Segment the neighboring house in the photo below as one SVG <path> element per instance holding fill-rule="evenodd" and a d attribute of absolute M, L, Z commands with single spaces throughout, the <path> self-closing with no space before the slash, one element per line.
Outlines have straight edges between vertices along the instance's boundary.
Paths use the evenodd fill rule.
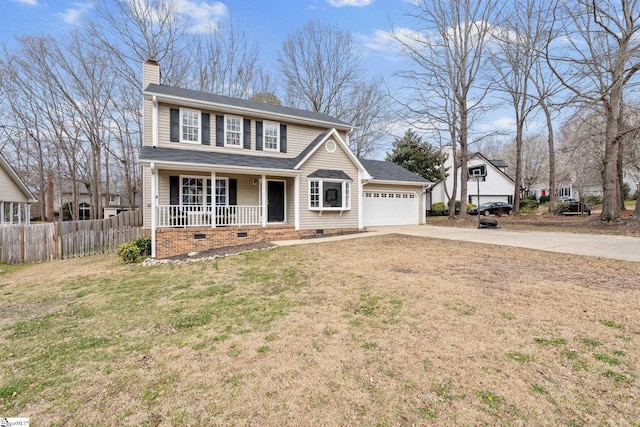
<path fill-rule="evenodd" d="M 144 226 L 149 229 L 152 239 L 152 257 L 163 258 L 179 254 L 247 243 L 362 231 L 368 226 L 391 224 L 421 224 L 425 219 L 424 193 L 430 182 L 390 162 L 359 160 L 349 149 L 348 142 L 353 126 L 326 115 L 276 105 L 250 101 L 161 85 L 159 64 L 149 61 L 143 64 L 144 128 L 144 143 L 139 157 L 143 174 Z"/>
<path fill-rule="evenodd" d="M 64 188 L 62 191 L 56 190 L 56 195 L 54 198 L 54 211 L 61 213 L 60 220 L 64 221 L 71 220 L 71 208 L 73 204 L 73 194 L 70 189 L 72 184 L 63 181 L 62 185 Z M 123 211 L 131 209 L 121 204 L 121 195 L 112 193 L 108 195 L 103 193 L 101 197 L 102 209 L 102 215 L 97 219 L 108 218 L 114 216 Z M 91 195 L 81 183 L 77 192 L 78 204 L 78 220 L 90 220 L 92 213 L 92 199 Z"/>
<path fill-rule="evenodd" d="M 27 224 L 30 222 L 30 204 L 37 201 L 32 193 L 18 176 L 14 170 L 8 163 L 4 157 L 0 153 L 0 224 L 18 224 L 22 223 Z"/>
<path fill-rule="evenodd" d="M 502 160 L 489 160 L 479 152 L 471 155 L 468 161 L 468 167 L 478 166 L 483 164 L 486 165 L 487 176 L 479 181 L 479 186 L 480 202 L 502 202 L 513 203 L 513 199 L 515 187 L 515 181 L 506 174 L 507 164 Z M 429 192 L 430 198 L 428 206 L 431 209 L 432 204 L 438 202 L 448 203 L 447 194 L 444 187 L 451 194 L 453 187 L 453 163 L 452 156 L 449 154 L 444 166 L 449 174 L 446 179 L 436 182 Z M 478 186 L 474 179 L 467 183 L 468 202 L 478 205 Z M 457 172 L 458 178 L 457 194 L 454 200 L 460 200 L 460 169 L 459 167 Z M 447 153 L 451 153 L 451 147 L 445 148 Z"/>

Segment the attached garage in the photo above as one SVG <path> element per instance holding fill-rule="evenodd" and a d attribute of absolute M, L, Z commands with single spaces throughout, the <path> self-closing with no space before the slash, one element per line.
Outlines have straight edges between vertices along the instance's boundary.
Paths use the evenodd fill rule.
<path fill-rule="evenodd" d="M 364 215 L 363 221 L 365 226 L 404 225 L 414 225 L 420 223 L 420 219 L 419 198 L 416 192 L 369 191 L 365 191 L 363 199 Z"/>

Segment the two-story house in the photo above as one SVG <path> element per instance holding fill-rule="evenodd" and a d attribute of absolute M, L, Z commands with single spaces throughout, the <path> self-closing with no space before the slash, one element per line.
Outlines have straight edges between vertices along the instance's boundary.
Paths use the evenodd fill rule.
<path fill-rule="evenodd" d="M 515 187 L 515 181 L 506 173 L 507 163 L 502 160 L 490 160 L 480 153 L 476 152 L 471 154 L 468 161 L 468 167 L 485 165 L 487 175 L 481 179 L 478 186 L 474 180 L 467 183 L 467 202 L 477 205 L 479 196 L 481 203 L 488 202 L 500 202 L 513 203 L 513 199 Z M 445 180 L 441 180 L 435 183 L 429 190 L 429 197 L 428 205 L 430 210 L 433 203 L 441 202 L 447 204 L 453 188 L 453 160 L 451 154 L 451 146 L 443 147 L 443 151 L 449 155 L 444 165 L 448 174 Z M 460 200 L 461 189 L 460 182 L 461 171 L 460 167 L 460 159 L 455 159 L 458 163 L 457 176 L 458 184 L 455 200 Z"/>
<path fill-rule="evenodd" d="M 358 159 L 350 150 L 348 143 L 353 126 L 323 114 L 174 87 L 160 84 L 160 67 L 156 62 L 148 61 L 143 64 L 144 144 L 140 154 L 143 177 L 144 226 L 151 230 L 153 257 L 162 258 L 195 251 L 254 242 L 356 232 L 375 225 L 417 224 L 425 222 L 425 191 L 430 182 L 390 162 Z"/>

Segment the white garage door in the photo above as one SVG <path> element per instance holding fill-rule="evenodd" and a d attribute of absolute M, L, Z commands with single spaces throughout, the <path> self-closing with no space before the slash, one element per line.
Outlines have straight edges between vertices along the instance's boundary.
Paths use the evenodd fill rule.
<path fill-rule="evenodd" d="M 416 193 L 411 192 L 364 191 L 364 226 L 401 225 L 413 225 L 419 223 L 419 199 Z"/>

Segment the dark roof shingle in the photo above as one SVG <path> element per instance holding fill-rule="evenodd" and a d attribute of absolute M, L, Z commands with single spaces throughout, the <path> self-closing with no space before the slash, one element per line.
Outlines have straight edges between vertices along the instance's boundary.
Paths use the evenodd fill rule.
<path fill-rule="evenodd" d="M 153 84 L 149 84 L 145 90 L 148 93 L 197 101 L 214 104 L 226 105 L 226 106 L 285 116 L 297 117 L 297 118 L 330 124 L 342 128 L 352 128 L 353 126 L 348 123 L 325 114 L 272 104 L 253 101 L 214 94 L 171 86 Z"/>
<path fill-rule="evenodd" d="M 391 181 L 401 181 L 427 184 L 430 182 L 419 175 L 391 162 L 378 160 L 360 159 L 360 161 L 366 170 L 367 170 L 374 180 Z"/>

